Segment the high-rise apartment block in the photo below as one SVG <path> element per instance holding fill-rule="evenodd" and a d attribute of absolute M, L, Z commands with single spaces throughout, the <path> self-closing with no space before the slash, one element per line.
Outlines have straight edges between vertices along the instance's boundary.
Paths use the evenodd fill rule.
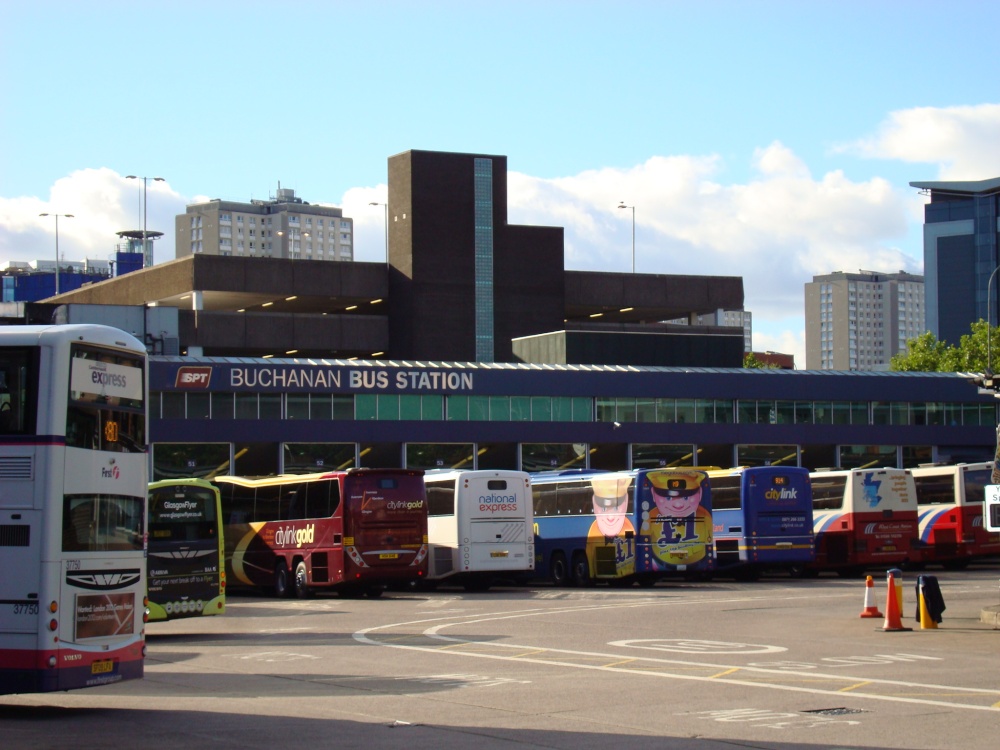
<path fill-rule="evenodd" d="M 332 261 L 353 261 L 353 219 L 343 216 L 342 209 L 310 204 L 295 196 L 293 189 L 279 189 L 276 198 L 271 200 L 253 200 L 249 203 L 215 200 L 187 206 L 186 213 L 176 216 L 176 258 L 199 254 L 239 257 L 257 257 Z"/>
<path fill-rule="evenodd" d="M 927 293 L 926 325 L 939 341 L 944 341 L 951 345 L 958 345 L 962 336 L 970 333 L 972 324 L 982 319 L 997 325 L 998 280 L 993 276 L 1000 262 L 1000 177 L 987 180 L 969 181 L 912 182 L 909 184 L 929 195 L 930 201 L 925 207 L 924 240 L 924 270 Z"/>
<path fill-rule="evenodd" d="M 924 280 L 922 276 L 901 271 L 897 273 L 883 273 L 863 270 L 856 273 L 837 272 L 813 277 L 813 282 L 805 284 L 806 340 L 806 370 L 887 370 L 893 354 L 906 351 L 906 341 L 925 332 Z"/>

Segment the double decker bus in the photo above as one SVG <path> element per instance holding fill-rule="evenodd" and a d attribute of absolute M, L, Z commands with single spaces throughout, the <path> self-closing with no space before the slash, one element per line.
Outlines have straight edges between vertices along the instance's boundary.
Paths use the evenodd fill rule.
<path fill-rule="evenodd" d="M 849 469 L 810 472 L 813 499 L 816 560 L 806 569 L 809 574 L 832 570 L 843 577 L 858 577 L 870 566 L 895 567 L 920 560 L 920 550 L 916 494 L 911 470 L 894 468 Z"/>
<path fill-rule="evenodd" d="M 912 470 L 917 496 L 920 537 L 922 544 L 922 562 L 939 564 L 951 569 L 962 568 L 977 558 L 1000 555 L 1000 533 L 987 531 L 983 521 L 986 485 L 992 484 L 993 461 L 952 465 L 919 467 Z"/>
<path fill-rule="evenodd" d="M 225 582 L 223 537 L 220 495 L 218 489 L 206 480 L 194 478 L 174 478 L 150 483 L 148 487 L 148 535 L 147 588 L 149 619 L 155 621 L 210 615 L 220 615 L 225 613 Z"/>
<path fill-rule="evenodd" d="M 627 472 L 594 472 L 586 471 L 544 472 L 531 476 L 535 521 L 535 575 L 558 586 L 588 586 L 600 580 L 615 585 L 652 585 L 663 577 L 707 575 L 713 567 L 711 490 L 706 472 L 692 469 L 646 469 Z"/>
<path fill-rule="evenodd" d="M 424 580 L 427 570 L 427 506 L 422 470 L 358 468 L 340 471 L 255 478 L 219 475 L 211 481 L 220 489 L 224 527 L 227 589 L 247 587 L 268 591 L 281 598 L 293 594 L 304 599 L 321 590 L 331 590 L 345 596 L 380 597 L 386 585 L 407 585 Z"/>
<path fill-rule="evenodd" d="M 145 646 L 145 517 L 147 477 L 146 352 L 142 343 L 120 330 L 99 325 L 0 326 L 0 571 L 0 694 L 49 692 L 103 685 L 142 677 Z"/>
<path fill-rule="evenodd" d="M 801 467 L 755 466 L 728 470 L 708 471 L 712 492 L 712 508 L 715 550 L 715 572 L 733 576 L 739 580 L 756 580 L 764 570 L 782 570 L 798 575 L 815 560 L 813 528 L 813 501 L 809 470 Z"/>
<path fill-rule="evenodd" d="M 526 472 L 502 470 L 446 470 L 429 470 L 424 477 L 428 507 L 428 582 L 431 586 L 451 581 L 471 591 L 485 591 L 500 577 L 519 579 L 527 578 L 534 565 L 533 511 L 530 478 Z"/>

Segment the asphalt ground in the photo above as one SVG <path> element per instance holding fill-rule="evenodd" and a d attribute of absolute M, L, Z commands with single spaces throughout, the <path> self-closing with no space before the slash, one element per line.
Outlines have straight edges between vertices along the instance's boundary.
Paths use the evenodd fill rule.
<path fill-rule="evenodd" d="M 1000 608 L 1000 564 L 992 562 L 961 571 L 924 571 L 937 576 L 946 609 L 937 628 L 924 628 L 916 618 L 915 573 L 903 573 L 903 604 L 898 624 L 885 617 L 861 618 L 866 602 L 865 580 L 766 578 L 756 583 L 667 581 L 651 589 L 500 587 L 475 595 L 460 590 L 388 592 L 378 599 L 342 599 L 332 594 L 302 601 L 231 595 L 226 616 L 149 624 L 144 680 L 66 693 L 0 697 L 0 748 L 251 748 L 520 748 L 772 748 L 984 749 L 997 747 L 1000 728 L 1000 632 L 983 614 Z M 883 616 L 890 600 L 883 571 L 875 571 L 874 603 Z"/>

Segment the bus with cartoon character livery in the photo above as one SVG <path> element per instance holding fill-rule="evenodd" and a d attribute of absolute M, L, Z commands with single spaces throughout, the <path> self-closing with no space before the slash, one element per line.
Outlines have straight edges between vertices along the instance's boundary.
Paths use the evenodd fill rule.
<path fill-rule="evenodd" d="M 601 580 L 613 585 L 651 585 L 663 577 L 695 574 L 711 570 L 713 562 L 710 490 L 706 473 L 696 470 L 646 469 L 627 472 L 574 471 L 533 474 L 531 478 L 535 518 L 535 576 L 559 585 L 589 586 Z"/>
<path fill-rule="evenodd" d="M 823 571 L 832 571 L 844 577 L 858 577 L 870 566 L 891 567 L 920 561 L 920 550 L 916 493 L 911 469 L 875 468 L 810 472 L 813 500 L 816 559 L 803 572 L 810 575 Z"/>

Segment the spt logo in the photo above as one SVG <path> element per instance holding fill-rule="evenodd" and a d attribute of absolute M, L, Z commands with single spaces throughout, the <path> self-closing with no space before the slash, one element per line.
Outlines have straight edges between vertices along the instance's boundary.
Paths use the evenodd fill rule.
<path fill-rule="evenodd" d="M 175 382 L 175 388 L 196 389 L 208 389 L 212 372 L 212 367 L 208 366 L 183 366 L 178 369 Z"/>

